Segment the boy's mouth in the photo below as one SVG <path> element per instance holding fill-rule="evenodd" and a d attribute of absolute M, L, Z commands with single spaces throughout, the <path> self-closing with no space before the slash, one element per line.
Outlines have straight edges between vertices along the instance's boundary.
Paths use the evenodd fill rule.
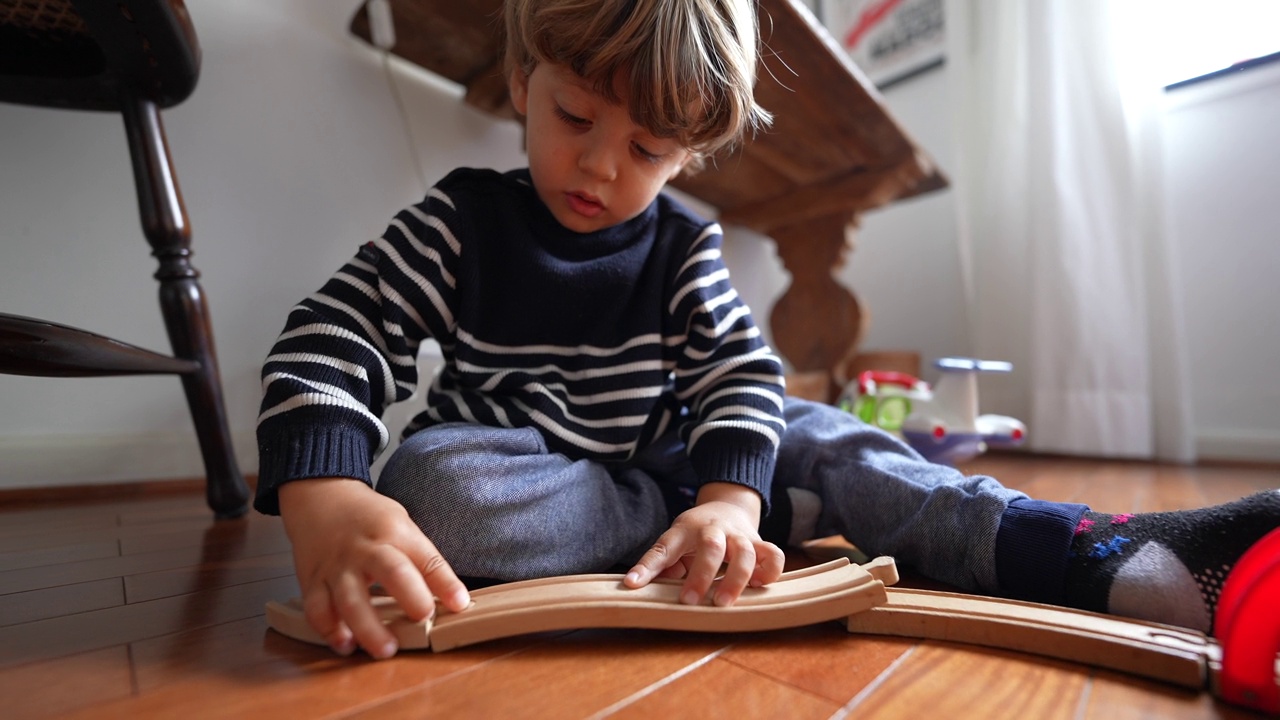
<path fill-rule="evenodd" d="M 604 205 L 599 199 L 589 194 L 578 192 L 566 192 L 565 195 L 570 208 L 575 212 L 587 218 L 593 218 L 604 211 Z"/>

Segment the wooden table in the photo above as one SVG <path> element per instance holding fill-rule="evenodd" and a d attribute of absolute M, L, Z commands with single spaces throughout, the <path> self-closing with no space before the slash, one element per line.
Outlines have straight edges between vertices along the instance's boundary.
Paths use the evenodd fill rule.
<path fill-rule="evenodd" d="M 723 223 L 743 226 L 772 237 L 793 281 L 772 310 L 770 324 L 775 346 L 798 373 L 822 373 L 829 379 L 821 399 L 830 399 L 836 389 L 832 375 L 855 355 L 867 323 L 856 296 L 836 280 L 834 272 L 843 265 L 862 212 L 947 186 L 947 182 L 932 161 L 888 113 L 879 94 L 807 8 L 795 0 L 759 0 L 764 51 L 757 89 L 757 101 L 774 114 L 773 128 L 695 176 L 678 178 L 672 185 L 718 208 Z M 393 54 L 465 86 L 467 103 L 501 117 L 515 117 L 502 73 L 501 0 L 389 0 L 397 32 Z M 352 33 L 369 40 L 368 12 L 362 5 L 350 23 Z"/>

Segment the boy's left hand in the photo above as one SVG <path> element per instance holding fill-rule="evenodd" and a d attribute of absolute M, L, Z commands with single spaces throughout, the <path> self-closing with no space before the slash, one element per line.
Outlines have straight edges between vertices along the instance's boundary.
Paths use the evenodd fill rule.
<path fill-rule="evenodd" d="M 761 507 L 761 497 L 752 489 L 737 484 L 716 482 L 703 485 L 699 492 L 696 506 L 678 516 L 670 527 L 626 575 L 623 583 L 632 588 L 642 587 L 656 577 L 685 577 L 680 600 L 686 604 L 699 604 L 707 595 L 722 565 L 728 564 L 712 598 L 715 605 L 725 607 L 732 605 L 748 585 L 758 587 L 776 581 L 783 571 L 784 555 L 779 547 L 762 539 L 758 532 Z"/>

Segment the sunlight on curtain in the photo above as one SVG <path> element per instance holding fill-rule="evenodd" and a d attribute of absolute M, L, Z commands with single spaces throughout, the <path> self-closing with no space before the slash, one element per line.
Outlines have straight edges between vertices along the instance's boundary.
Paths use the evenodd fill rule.
<path fill-rule="evenodd" d="M 1163 227 L 1156 90 L 1148 76 L 1124 63 L 1116 48 L 1134 39 L 1122 36 L 1107 0 L 1039 0 L 1030 3 L 995 0 L 957 0 L 947 5 L 959 165 L 955 179 L 971 336 L 978 356 L 1013 361 L 1015 374 L 984 392 L 984 409 L 1023 417 L 1030 425 L 1029 444 L 1035 450 L 1098 456 L 1192 460 L 1193 452 L 1176 271 Z"/>

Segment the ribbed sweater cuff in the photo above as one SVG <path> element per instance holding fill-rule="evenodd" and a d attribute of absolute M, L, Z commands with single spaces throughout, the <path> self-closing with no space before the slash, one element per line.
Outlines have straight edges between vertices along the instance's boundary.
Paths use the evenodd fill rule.
<path fill-rule="evenodd" d="M 690 456 L 690 462 L 701 483 L 714 482 L 731 482 L 749 487 L 757 491 L 762 496 L 762 518 L 770 511 L 770 494 L 776 454 L 751 444 L 741 442 L 741 437 L 726 440 L 713 437 L 710 433 L 698 441 Z"/>
<path fill-rule="evenodd" d="M 342 428 L 331 428 L 318 430 L 284 430 L 271 434 L 259 433 L 259 477 L 254 506 L 262 514 L 279 515 L 278 491 L 280 486 L 293 480 L 323 477 L 341 477 L 357 479 L 370 484 L 370 451 L 368 438 L 363 432 Z"/>
<path fill-rule="evenodd" d="M 1088 507 L 1080 504 L 1021 499 L 1011 502 L 1003 514 L 997 536 L 995 550 L 996 571 L 1001 594 L 1016 599 L 1062 605 L 1065 594 L 1065 579 L 1070 549 L 1075 530 Z"/>

